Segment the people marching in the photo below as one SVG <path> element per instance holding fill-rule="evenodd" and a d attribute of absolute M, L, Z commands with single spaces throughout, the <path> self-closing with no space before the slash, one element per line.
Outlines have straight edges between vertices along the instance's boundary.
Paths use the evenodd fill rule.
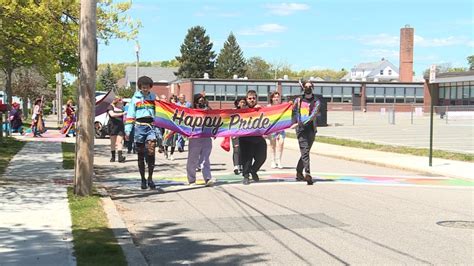
<path fill-rule="evenodd" d="M 126 118 L 125 131 L 126 139 L 129 139 L 132 128 L 134 128 L 134 143 L 135 141 L 138 157 L 138 166 L 141 179 L 141 188 L 144 189 L 150 188 L 155 190 L 156 186 L 153 180 L 153 175 L 155 163 L 156 132 L 153 123 L 155 116 L 155 95 L 150 92 L 153 85 L 153 80 L 149 77 L 143 76 L 138 79 L 137 85 L 139 90 L 134 93 L 128 108 Z M 148 177 L 145 179 L 145 157 L 148 168 Z"/>
<path fill-rule="evenodd" d="M 303 82 L 303 95 L 302 95 L 295 99 L 293 108 L 292 119 L 293 124 L 291 128 L 295 129 L 299 145 L 301 155 L 296 166 L 296 180 L 301 181 L 306 181 L 308 185 L 313 185 L 313 180 L 310 171 L 310 151 L 315 139 L 317 131 L 317 115 L 319 114 L 321 103 L 319 99 L 313 94 L 313 84 L 310 82 Z M 302 118 L 303 115 L 309 116 L 303 121 Z M 305 173 L 303 174 L 303 169 Z"/>
<path fill-rule="evenodd" d="M 125 134 L 124 117 L 123 102 L 121 98 L 117 98 L 112 101 L 111 105 L 107 109 L 107 114 L 109 118 L 108 123 L 108 131 L 110 136 L 110 140 L 111 156 L 110 162 L 115 162 L 117 152 L 118 156 L 118 162 L 125 162 L 126 158 L 123 155 L 123 143 Z"/>
<path fill-rule="evenodd" d="M 76 136 L 75 129 L 75 125 L 76 119 L 75 114 L 75 110 L 73 106 L 73 102 L 72 100 L 68 100 L 66 104 L 65 115 L 63 126 L 60 133 L 65 135 L 65 137 L 70 137 L 69 135 L 71 132 L 73 136 Z"/>
<path fill-rule="evenodd" d="M 155 166 L 155 148 L 159 146 L 159 151 L 170 161 L 174 160 L 174 153 L 176 146 L 182 153 L 187 136 L 165 128 L 159 128 L 154 125 L 155 117 L 162 117 L 155 113 L 160 107 L 155 108 L 155 104 L 161 102 L 167 102 L 168 98 L 164 94 L 157 98 L 151 91 L 153 80 L 143 75 L 138 81 L 138 89 L 132 98 L 126 115 L 123 110 L 122 100 L 118 98 L 114 100 L 107 111 L 111 121 L 109 130 L 111 138 L 111 162 L 115 162 L 115 156 L 118 152 L 118 161 L 122 162 L 126 160 L 122 153 L 122 137 L 135 143 L 138 156 L 138 167 L 141 180 L 141 189 L 156 189 L 153 179 L 153 174 Z M 269 149 L 271 161 L 271 168 L 283 169 L 282 158 L 286 134 L 284 129 L 275 131 L 265 136 L 231 136 L 233 170 L 236 175 L 242 174 L 242 183 L 246 185 L 260 181 L 259 172 L 267 157 L 267 144 L 266 137 L 270 145 Z M 301 83 L 303 93 L 295 98 L 291 102 L 291 128 L 296 131 L 300 153 L 296 167 L 296 181 L 304 181 L 309 185 L 313 185 L 314 181 L 311 175 L 310 162 L 310 152 L 317 133 L 317 118 L 321 104 L 319 99 L 313 93 L 313 85 L 310 81 Z M 213 143 L 213 137 L 192 137 L 188 139 L 188 150 L 186 168 L 188 183 L 192 186 L 196 184 L 196 173 L 201 170 L 205 186 L 212 186 L 215 182 L 212 173 L 210 160 Z M 169 102 L 183 107 L 199 110 L 210 110 L 209 104 L 203 91 L 195 96 L 191 105 L 187 102 L 184 94 L 170 95 Z M 258 104 L 258 93 L 254 90 L 248 90 L 244 98 L 237 98 L 234 102 L 235 110 L 251 108 L 250 112 L 257 111 L 262 107 Z M 269 107 L 282 104 L 282 96 L 277 90 L 269 95 Z M 126 116 L 125 126 L 121 117 Z M 146 175 L 146 164 L 148 168 L 148 175 Z M 229 144 L 225 150 L 229 150 Z M 288 112 L 288 122 L 290 116 Z M 134 136 L 130 135 L 134 131 Z"/>

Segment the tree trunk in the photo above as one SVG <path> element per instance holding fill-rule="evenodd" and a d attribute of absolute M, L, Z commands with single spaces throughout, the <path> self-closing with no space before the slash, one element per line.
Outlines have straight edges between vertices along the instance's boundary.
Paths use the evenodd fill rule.
<path fill-rule="evenodd" d="M 7 68 L 5 72 L 6 74 L 6 84 L 5 88 L 6 98 L 6 103 L 8 104 L 12 104 L 12 77 L 13 69 L 11 68 Z"/>
<path fill-rule="evenodd" d="M 78 121 L 77 125 L 78 133 L 76 139 L 76 152 L 75 169 L 74 190 L 76 195 L 85 196 L 92 194 L 93 163 L 94 155 L 94 131 L 95 95 L 96 65 L 96 0 L 81 0 L 80 25 L 80 79 L 78 109 Z"/>
<path fill-rule="evenodd" d="M 26 120 L 27 119 L 29 114 L 28 105 L 28 99 L 27 97 L 23 97 L 22 100 L 22 110 L 23 118 Z"/>

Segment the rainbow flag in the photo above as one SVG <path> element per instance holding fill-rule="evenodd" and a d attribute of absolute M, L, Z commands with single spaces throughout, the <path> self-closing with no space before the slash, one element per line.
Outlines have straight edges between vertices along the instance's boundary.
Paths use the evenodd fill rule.
<path fill-rule="evenodd" d="M 106 112 L 107 110 L 107 109 L 115 98 L 115 93 L 112 91 L 114 90 L 111 90 L 101 98 L 98 100 L 96 100 L 95 109 L 95 116 L 98 116 Z"/>
<path fill-rule="evenodd" d="M 257 136 L 266 135 L 286 129 L 291 126 L 292 107 L 292 103 L 285 103 L 278 105 L 269 107 L 242 109 L 204 110 L 187 108 L 170 103 L 156 100 L 155 104 L 156 116 L 154 122 L 155 126 L 165 128 L 170 130 L 192 138 L 242 136 Z"/>

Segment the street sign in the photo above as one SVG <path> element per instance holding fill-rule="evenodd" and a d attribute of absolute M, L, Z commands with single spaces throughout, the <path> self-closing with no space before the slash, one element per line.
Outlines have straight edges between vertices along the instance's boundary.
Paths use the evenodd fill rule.
<path fill-rule="evenodd" d="M 429 83 L 434 83 L 436 78 L 436 65 L 431 65 L 430 68 Z"/>

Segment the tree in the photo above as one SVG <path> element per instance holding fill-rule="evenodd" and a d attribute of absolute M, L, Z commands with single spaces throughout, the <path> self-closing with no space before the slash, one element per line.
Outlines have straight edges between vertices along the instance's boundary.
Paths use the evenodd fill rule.
<path fill-rule="evenodd" d="M 470 71 L 471 70 L 474 70 L 474 55 L 470 55 L 472 56 L 468 56 L 467 58 L 469 66 Z"/>
<path fill-rule="evenodd" d="M 247 60 L 247 65 L 246 76 L 250 79 L 273 79 L 274 76 L 272 75 L 271 70 L 271 65 L 266 62 L 265 60 L 260 57 L 252 57 Z"/>
<path fill-rule="evenodd" d="M 33 68 L 20 68 L 15 70 L 12 77 L 12 90 L 14 94 L 21 98 L 22 97 L 24 114 L 25 116 L 29 113 L 27 111 L 26 113 L 28 100 L 34 101 L 35 98 L 39 98 L 43 96 L 46 100 L 48 102 L 54 99 L 55 95 L 54 91 L 50 90 L 47 79 L 37 70 Z"/>
<path fill-rule="evenodd" d="M 117 86 L 116 87 L 117 80 L 114 76 L 111 69 L 110 65 L 106 65 L 108 66 L 100 73 L 99 78 L 98 91 L 99 89 L 104 91 L 115 90 Z"/>
<path fill-rule="evenodd" d="M 245 76 L 246 70 L 246 65 L 242 50 L 238 44 L 235 37 L 232 32 L 231 32 L 228 38 L 220 52 L 217 58 L 216 62 L 215 73 L 215 77 L 224 79 L 228 78 L 232 78 L 234 74 L 241 77 Z"/>
<path fill-rule="evenodd" d="M 53 0 L 30 0 L 18 1 L 0 0 L 0 67 L 6 75 L 6 87 L 7 101 L 11 103 L 11 80 L 13 71 L 18 68 L 34 66 L 44 74 L 52 76 L 58 72 L 68 72 L 78 74 L 79 58 L 78 51 L 79 35 L 79 18 L 80 0 L 59 1 Z M 110 0 L 100 0 L 97 7 L 98 25 L 98 37 L 107 44 L 110 38 L 119 38 L 130 39 L 136 36 L 140 23 L 130 19 L 125 13 L 131 6 L 131 2 L 114 3 Z"/>
<path fill-rule="evenodd" d="M 196 26 L 189 29 L 184 41 L 180 48 L 181 56 L 177 56 L 176 59 L 180 64 L 178 71 L 174 73 L 180 78 L 203 78 L 204 73 L 208 73 L 210 77 L 213 77 L 214 71 L 214 64 L 215 54 L 212 50 L 213 45 L 210 41 L 209 35 L 208 37 L 204 28 L 200 26 Z"/>

